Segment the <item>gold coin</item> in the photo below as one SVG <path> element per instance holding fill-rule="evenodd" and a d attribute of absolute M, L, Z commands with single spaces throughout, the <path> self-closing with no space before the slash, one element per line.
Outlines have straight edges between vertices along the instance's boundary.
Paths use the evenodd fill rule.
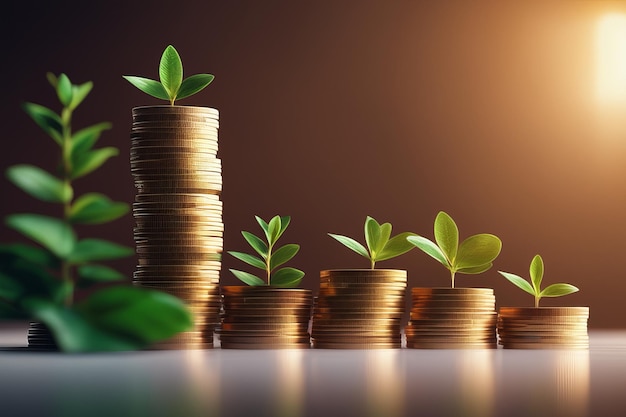
<path fill-rule="evenodd" d="M 489 288 L 460 288 L 438 287 L 431 288 L 427 287 L 415 287 L 411 289 L 412 295 L 428 295 L 439 294 L 443 295 L 445 294 L 449 295 L 454 294 L 476 294 L 493 295 L 493 289 Z"/>

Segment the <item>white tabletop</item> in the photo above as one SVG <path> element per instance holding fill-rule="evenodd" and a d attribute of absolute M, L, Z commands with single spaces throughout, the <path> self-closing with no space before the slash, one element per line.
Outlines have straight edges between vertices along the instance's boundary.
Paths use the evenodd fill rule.
<path fill-rule="evenodd" d="M 626 416 L 626 331 L 590 331 L 591 348 L 587 351 L 543 350 L 420 350 L 408 349 L 386 350 L 227 350 L 151 351 L 91 354 L 36 353 L 24 349 L 26 326 L 0 325 L 0 417 L 35 416 L 91 417 L 156 416 L 186 417 L 191 416 L 249 416 L 254 417 L 319 416 L 323 417 L 414 416 L 538 416 L 599 417 Z"/>

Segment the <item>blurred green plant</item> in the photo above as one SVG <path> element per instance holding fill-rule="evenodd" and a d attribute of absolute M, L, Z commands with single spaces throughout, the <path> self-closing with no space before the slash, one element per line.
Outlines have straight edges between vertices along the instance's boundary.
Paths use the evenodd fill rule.
<path fill-rule="evenodd" d="M 58 218 L 32 213 L 20 213 L 7 216 L 5 220 L 6 225 L 38 244 L 14 243 L 0 245 L 0 317 L 20 317 L 42 322 L 50 329 L 59 348 L 66 351 L 126 350 L 140 348 L 190 328 L 193 319 L 182 301 L 168 294 L 124 285 L 97 285 L 124 280 L 123 274 L 101 262 L 133 255 L 133 249 L 105 240 L 93 238 L 80 239 L 75 230 L 75 225 L 91 225 L 107 223 L 123 216 L 130 210 L 127 204 L 113 201 L 103 194 L 92 192 L 75 197 L 73 181 L 92 173 L 119 151 L 113 147 L 93 148 L 103 132 L 111 128 L 110 123 L 98 123 L 75 132 L 71 129 L 73 112 L 82 103 L 93 87 L 91 81 L 75 86 L 65 74 L 57 76 L 48 72 L 47 78 L 55 90 L 62 107 L 60 114 L 39 104 L 25 103 L 23 108 L 39 127 L 51 137 L 60 148 L 60 160 L 56 176 L 34 165 L 20 164 L 9 167 L 6 172 L 8 179 L 27 194 L 41 201 L 60 205 L 62 215 Z M 74 303 L 74 294 L 77 287 L 85 288 L 87 295 L 83 300 Z"/>
<path fill-rule="evenodd" d="M 459 244 L 459 233 L 457 225 L 447 213 L 440 211 L 435 219 L 434 226 L 435 242 L 421 236 L 412 236 L 407 238 L 408 241 L 438 261 L 451 272 L 451 288 L 455 287 L 455 273 L 478 274 L 490 269 L 501 250 L 502 244 L 499 238 L 491 234 L 477 234 L 469 237 Z"/>
<path fill-rule="evenodd" d="M 364 231 L 367 248 L 357 241 L 349 237 L 341 235 L 329 233 L 328 235 L 335 239 L 350 249 L 369 260 L 371 269 L 375 269 L 375 263 L 393 258 L 403 254 L 411 250 L 414 246 L 407 242 L 407 238 L 416 234 L 409 232 L 403 232 L 391 238 L 392 226 L 390 223 L 379 224 L 374 218 L 367 215 L 364 226 Z"/>
<path fill-rule="evenodd" d="M 210 74 L 196 74 L 184 79 L 183 78 L 183 68 L 181 59 L 177 51 L 172 45 L 168 45 L 162 55 L 159 66 L 159 81 L 137 76 L 124 76 L 122 77 L 140 90 L 156 98 L 166 100 L 173 106 L 175 101 L 188 97 L 200 91 L 210 84 L 213 80 L 214 76 Z"/>
<path fill-rule="evenodd" d="M 269 285 L 281 287 L 295 287 L 300 283 L 305 274 L 302 270 L 289 267 L 277 268 L 290 260 L 298 253 L 300 246 L 296 244 L 287 244 L 275 249 L 277 241 L 283 234 L 290 223 L 290 217 L 276 215 L 269 222 L 265 222 L 262 218 L 255 216 L 264 233 L 266 241 L 247 231 L 241 231 L 244 238 L 260 257 L 241 252 L 229 251 L 228 253 L 238 259 L 252 266 L 265 271 L 265 280 L 257 276 L 244 271 L 233 269 L 229 269 L 239 280 L 251 286 L 258 286 Z"/>
<path fill-rule="evenodd" d="M 530 283 L 520 276 L 510 273 L 499 271 L 498 272 L 517 287 L 534 296 L 534 303 L 535 307 L 539 307 L 539 302 L 542 297 L 557 297 L 567 295 L 579 291 L 578 287 L 565 283 L 561 283 L 553 284 L 541 290 L 541 285 L 544 274 L 544 264 L 541 256 L 537 254 L 531 261 L 529 270 L 530 278 Z"/>

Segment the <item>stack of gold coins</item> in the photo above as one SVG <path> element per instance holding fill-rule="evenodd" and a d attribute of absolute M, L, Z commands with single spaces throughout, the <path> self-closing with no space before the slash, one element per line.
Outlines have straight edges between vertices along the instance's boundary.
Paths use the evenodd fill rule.
<path fill-rule="evenodd" d="M 308 331 L 312 304 L 312 290 L 289 288 L 281 288 L 265 286 L 222 286 L 223 303 L 222 322 L 221 327 L 218 331 L 221 347 L 225 349 L 272 349 L 295 348 L 310 348 L 310 335 Z"/>
<path fill-rule="evenodd" d="M 314 305 L 311 336 L 314 348 L 349 349 L 401 348 L 401 322 L 403 318 L 405 305 L 404 301 L 407 283 L 407 272 L 402 270 L 376 270 L 325 270 L 320 273 L 320 289 Z"/>
<path fill-rule="evenodd" d="M 412 304 L 409 323 L 405 328 L 407 348 L 414 348 L 432 349 L 447 348 L 456 349 L 461 348 L 496 348 L 496 326 L 497 314 L 495 310 L 495 297 L 493 289 L 483 288 L 411 288 Z"/>
<path fill-rule="evenodd" d="M 589 311 L 589 307 L 547 307 L 533 308 L 500 307 L 497 326 L 498 330 L 499 342 L 504 348 L 517 349 L 588 349 L 589 345 L 587 326 Z"/>
<path fill-rule="evenodd" d="M 194 317 L 194 329 L 157 344 L 155 348 L 207 348 L 213 346 L 213 330 L 219 321 L 219 278 L 223 240 L 222 204 L 220 197 L 222 187 L 221 162 L 217 157 L 218 143 L 218 111 L 210 108 L 181 106 L 134 107 L 130 154 L 131 170 L 137 191 L 133 212 L 136 223 L 134 234 L 138 263 L 134 276 L 134 285 L 156 289 L 175 295 L 187 303 Z"/>

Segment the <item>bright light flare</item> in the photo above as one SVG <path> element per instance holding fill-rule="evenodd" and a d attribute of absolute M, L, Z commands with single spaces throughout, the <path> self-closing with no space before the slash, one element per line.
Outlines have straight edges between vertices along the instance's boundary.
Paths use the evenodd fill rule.
<path fill-rule="evenodd" d="M 598 99 L 604 102 L 626 101 L 626 14 L 611 13 L 603 17 L 599 23 L 598 29 L 597 46 L 597 93 Z"/>

